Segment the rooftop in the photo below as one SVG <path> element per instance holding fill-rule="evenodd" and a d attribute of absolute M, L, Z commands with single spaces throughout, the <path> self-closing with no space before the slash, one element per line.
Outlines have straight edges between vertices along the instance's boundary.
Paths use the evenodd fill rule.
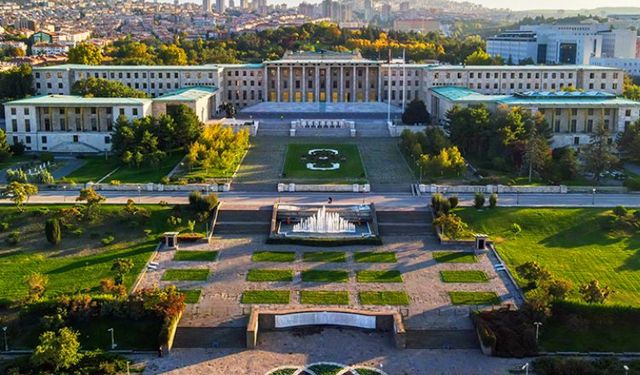
<path fill-rule="evenodd" d="M 190 70 L 195 71 L 204 70 L 208 71 L 213 70 L 218 70 L 220 66 L 215 64 L 197 65 L 93 65 L 71 64 L 61 64 L 59 65 L 55 65 L 40 67 L 34 67 L 33 71 L 42 71 L 53 70 L 57 71 L 62 70 L 95 70 L 106 69 L 116 71 L 120 70 L 125 71 L 164 70 L 168 70 L 172 71 L 177 70 Z"/>
<path fill-rule="evenodd" d="M 154 101 L 196 101 L 200 99 L 209 97 L 219 89 L 214 87 L 202 86 L 194 86 L 176 90 L 163 95 L 159 97 L 154 99 Z"/>
<path fill-rule="evenodd" d="M 87 107 L 96 106 L 120 106 L 141 105 L 152 102 L 152 99 L 134 98 L 105 98 L 87 97 L 67 95 L 41 95 L 8 102 L 4 105 L 22 105 L 45 106 L 83 106 Z"/>

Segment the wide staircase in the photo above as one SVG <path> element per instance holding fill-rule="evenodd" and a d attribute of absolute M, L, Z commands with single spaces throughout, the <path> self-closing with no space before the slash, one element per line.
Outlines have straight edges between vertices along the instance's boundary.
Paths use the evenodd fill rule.
<path fill-rule="evenodd" d="M 356 123 L 356 137 L 390 137 L 389 132 L 386 123 L 378 120 L 357 120 Z"/>
<path fill-rule="evenodd" d="M 428 210 L 404 211 L 383 211 L 377 210 L 378 227 L 381 236 L 422 236 L 432 234 L 432 218 Z"/>
<path fill-rule="evenodd" d="M 175 335 L 173 347 L 176 348 L 246 348 L 246 327 L 178 327 Z"/>
<path fill-rule="evenodd" d="M 283 123 L 277 120 L 273 121 L 264 120 L 260 122 L 257 135 L 260 136 L 289 136 L 289 130 L 290 126 L 289 123 Z"/>
<path fill-rule="evenodd" d="M 225 210 L 223 206 L 219 213 L 217 221 L 214 230 L 214 235 L 229 234 L 268 234 L 270 229 L 270 225 L 272 210 Z"/>

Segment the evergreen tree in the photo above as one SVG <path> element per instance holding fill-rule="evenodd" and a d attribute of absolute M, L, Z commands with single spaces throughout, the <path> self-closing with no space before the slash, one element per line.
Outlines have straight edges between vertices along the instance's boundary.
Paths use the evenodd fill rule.
<path fill-rule="evenodd" d="M 56 245 L 60 243 L 61 239 L 61 231 L 60 224 L 58 219 L 53 218 L 49 219 L 45 222 L 45 234 L 48 242 L 52 244 L 52 245 Z"/>
<path fill-rule="evenodd" d="M 609 169 L 618 162 L 618 158 L 611 152 L 611 147 L 609 143 L 610 137 L 611 135 L 609 130 L 605 127 L 603 122 L 599 122 L 591 136 L 590 144 L 586 147 L 584 155 L 585 166 L 585 170 L 594 174 L 594 181 L 599 182 L 601 178 L 601 174 Z"/>
<path fill-rule="evenodd" d="M 0 129 L 0 162 L 4 162 L 8 161 L 12 154 L 10 147 L 7 142 L 6 134 L 4 130 Z"/>
<path fill-rule="evenodd" d="M 403 123 L 412 125 L 415 124 L 426 124 L 430 122 L 430 116 L 423 101 L 418 99 L 413 99 L 407 106 L 402 116 Z"/>

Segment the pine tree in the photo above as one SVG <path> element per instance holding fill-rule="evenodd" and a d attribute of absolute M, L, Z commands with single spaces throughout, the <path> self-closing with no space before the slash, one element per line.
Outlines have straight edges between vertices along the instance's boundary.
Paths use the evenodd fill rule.
<path fill-rule="evenodd" d="M 48 242 L 52 244 L 52 245 L 56 245 L 60 243 L 61 239 L 61 230 L 59 220 L 54 218 L 55 219 L 50 219 L 45 222 L 45 234 Z"/>

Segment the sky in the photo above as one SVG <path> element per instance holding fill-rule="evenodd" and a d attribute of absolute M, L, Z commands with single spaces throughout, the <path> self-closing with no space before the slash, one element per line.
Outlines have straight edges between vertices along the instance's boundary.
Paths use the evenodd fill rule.
<path fill-rule="evenodd" d="M 513 10 L 540 9 L 587 9 L 601 7 L 640 7 L 640 0 L 537 0 L 533 1 L 529 0 L 465 0 L 475 3 L 483 5 L 487 7 L 496 8 L 510 8 Z M 463 0 L 454 0 L 458 2 Z"/>

